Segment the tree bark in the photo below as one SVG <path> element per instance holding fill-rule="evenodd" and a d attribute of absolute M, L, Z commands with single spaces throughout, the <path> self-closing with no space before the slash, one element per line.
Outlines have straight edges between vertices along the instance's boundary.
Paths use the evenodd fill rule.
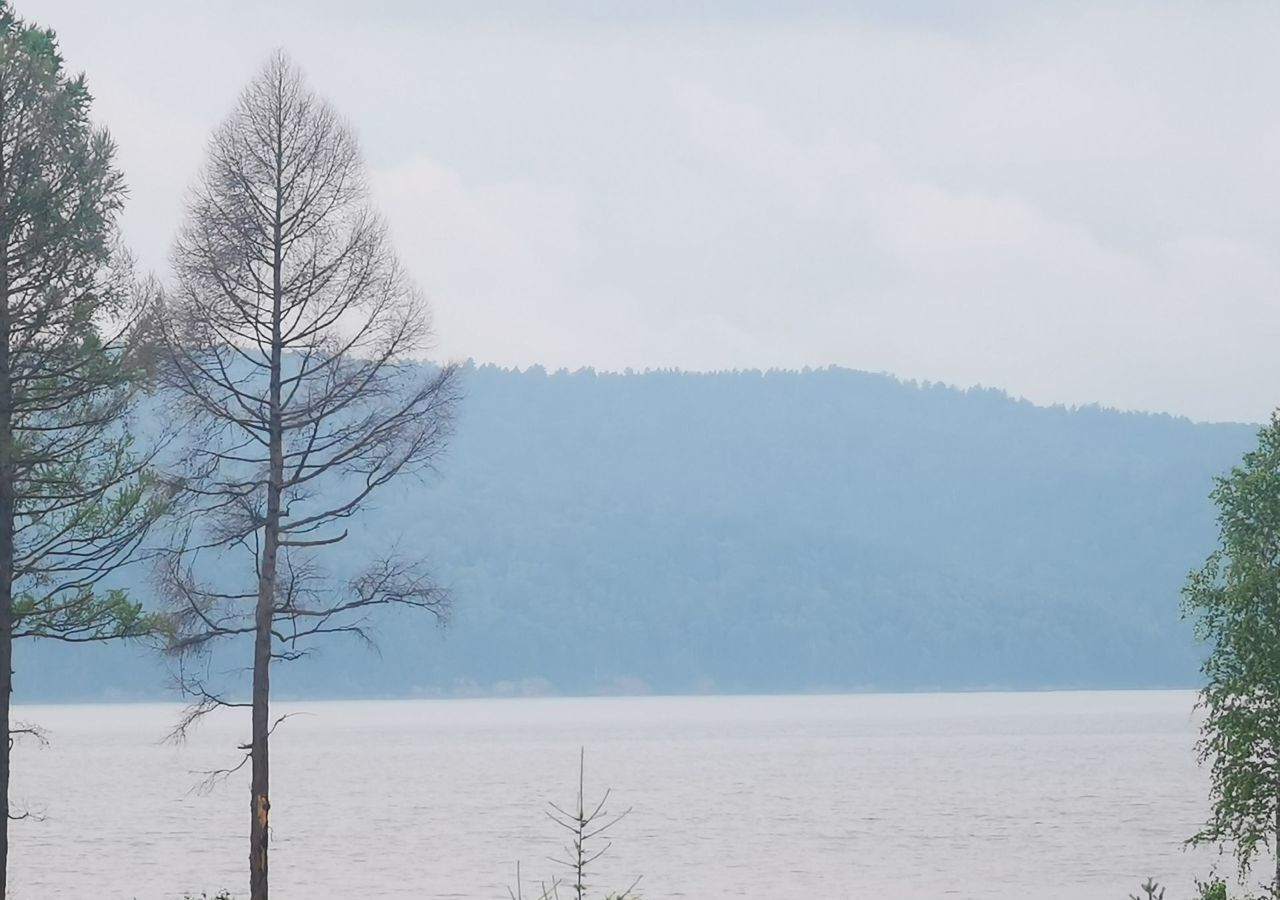
<path fill-rule="evenodd" d="M 269 455 L 266 514 L 256 608 L 252 706 L 251 871 L 251 900 L 268 900 L 269 780 L 269 709 L 272 638 L 281 509 L 281 493 L 284 475 L 282 407 L 282 348 L 281 319 L 283 300 L 282 269 L 283 265 L 281 175 L 283 163 L 282 123 L 278 121 L 276 132 L 276 205 L 273 235 L 272 335 L 269 380 L 269 422 L 268 433 Z"/>
<path fill-rule="evenodd" d="M 265 538 L 256 612 L 252 696 L 250 873 L 250 900 L 268 900 L 269 788 L 269 709 L 272 601 L 274 591 L 276 544 L 274 529 L 268 528 Z M 278 511 L 278 491 L 275 504 Z"/>
<path fill-rule="evenodd" d="M 0 244 L 0 799 L 4 800 L 3 816 L 0 820 L 0 898 L 7 897 L 7 880 L 10 766 L 12 741 L 10 717 L 12 682 L 13 597 L 15 542 L 15 483 L 13 433 L 13 392 L 10 355 L 11 326 L 9 308 L 9 275 L 6 245 Z"/>
<path fill-rule="evenodd" d="M 267 496 L 267 505 L 255 616 L 255 637 L 253 667 L 251 764 L 252 768 L 251 801 L 251 900 L 268 900 L 269 758 L 269 734 L 270 665 L 272 654 L 272 631 L 279 542 L 279 526 L 281 507 L 281 483 L 283 479 L 283 458 L 279 408 L 280 400 L 279 346 L 273 352 L 273 366 L 271 376 L 271 398 L 270 459 Z"/>

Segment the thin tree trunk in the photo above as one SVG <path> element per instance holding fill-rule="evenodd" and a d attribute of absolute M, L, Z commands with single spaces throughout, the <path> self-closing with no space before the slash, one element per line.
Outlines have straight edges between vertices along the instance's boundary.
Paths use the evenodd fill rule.
<path fill-rule="evenodd" d="M 8 831 L 9 822 L 8 805 L 10 778 L 11 737 L 10 726 L 10 714 L 12 683 L 12 636 L 10 607 L 6 599 L 0 618 L 0 685 L 0 720 L 3 733 L 0 737 L 0 796 L 3 800 L 3 814 L 0 818 L 0 897 L 7 896 Z M 6 586 L 3 591 L 6 598 L 12 591 Z"/>
<path fill-rule="evenodd" d="M 255 619 L 255 637 L 253 666 L 251 763 L 252 767 L 251 803 L 251 900 L 268 900 L 269 760 L 269 734 L 270 667 L 272 648 L 272 631 L 279 537 L 280 503 L 280 486 L 283 476 L 283 459 L 279 415 L 280 378 L 278 361 L 271 374 L 272 427 L 270 433 L 270 464 L 267 508 Z"/>
<path fill-rule="evenodd" d="M 7 885 L 9 797 L 12 739 L 10 717 L 12 686 L 12 647 L 13 639 L 12 594 L 12 568 L 14 537 L 13 516 L 14 502 L 11 467 L 0 463 L 0 469 L 8 470 L 0 479 L 0 804 L 0 897 L 6 897 Z M 0 457 L 10 456 L 10 440 L 7 426 L 0 425 L 5 431 L 0 443 L 6 445 L 0 452 Z M 0 419 L 9 419 L 8 415 L 0 414 Z"/>
<path fill-rule="evenodd" d="M 7 878 L 10 768 L 12 739 L 10 717 L 12 685 L 13 596 L 15 517 L 14 453 L 12 428 L 13 416 L 13 396 L 10 357 L 9 274 L 4 245 L 0 244 L 0 799 L 4 804 L 0 821 L 0 898 L 7 896 Z"/>
<path fill-rule="evenodd" d="M 265 539 L 257 603 L 253 669 L 251 763 L 250 897 L 254 900 L 268 900 L 269 785 L 269 686 L 271 647 L 271 626 L 275 573 L 276 540 L 273 528 L 268 527 Z M 278 491 L 276 495 L 276 506 L 278 511 Z"/>
<path fill-rule="evenodd" d="M 281 409 L 282 345 L 280 318 L 283 304 L 280 180 L 283 152 L 278 124 L 276 153 L 277 195 L 273 242 L 273 311 L 269 396 L 269 461 L 266 517 L 256 607 L 252 710 L 251 861 L 251 900 L 268 900 L 269 780 L 269 715 L 271 650 L 281 508 L 281 492 L 284 476 L 282 413 Z"/>

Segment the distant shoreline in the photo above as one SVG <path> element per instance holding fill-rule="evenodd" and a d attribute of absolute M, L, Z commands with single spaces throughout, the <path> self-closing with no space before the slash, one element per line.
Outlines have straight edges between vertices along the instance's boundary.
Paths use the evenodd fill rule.
<path fill-rule="evenodd" d="M 764 698 L 912 697 L 965 696 L 986 695 L 990 696 L 1061 694 L 1195 694 L 1199 689 L 1191 685 L 1172 687 L 1124 687 L 972 688 L 901 690 L 833 690 L 726 693 L 677 693 L 509 694 L 497 693 L 410 695 L 280 697 L 273 699 L 273 704 L 290 706 L 309 703 L 338 704 L 491 701 L 644 700 L 727 700 L 742 700 Z M 17 710 L 47 707 L 87 706 L 185 706 L 182 698 L 114 698 L 17 701 L 13 704 Z"/>

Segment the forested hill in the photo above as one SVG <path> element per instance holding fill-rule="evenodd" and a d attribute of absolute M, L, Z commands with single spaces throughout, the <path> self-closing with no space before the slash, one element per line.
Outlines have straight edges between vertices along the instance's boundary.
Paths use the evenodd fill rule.
<path fill-rule="evenodd" d="M 1038 407 L 994 391 L 911 384 L 855 371 L 603 374 L 467 368 L 459 432 L 438 475 L 388 489 L 340 555 L 399 541 L 424 553 L 454 596 L 454 617 L 447 630 L 403 615 L 383 618 L 379 651 L 336 637 L 309 660 L 280 667 L 277 696 L 398 696 L 481 692 L 742 691 L 1190 685 L 1194 683 L 1198 652 L 1177 612 L 1182 578 L 1212 547 L 1211 476 L 1230 467 L 1253 441 L 1253 426 L 1196 424 L 1167 416 Z M 17 701 L 156 696 L 164 691 L 163 668 L 133 648 L 32 646 L 24 641 L 17 661 Z"/>

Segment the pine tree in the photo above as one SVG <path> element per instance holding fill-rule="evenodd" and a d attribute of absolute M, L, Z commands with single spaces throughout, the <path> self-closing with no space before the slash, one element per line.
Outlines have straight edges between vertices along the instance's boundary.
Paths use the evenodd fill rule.
<path fill-rule="evenodd" d="M 84 78 L 67 73 L 53 32 L 25 23 L 0 1 L 0 729 L 0 789 L 7 801 L 9 791 L 14 638 L 30 637 L 80 642 L 139 636 L 153 625 L 137 603 L 109 584 L 112 573 L 130 557 L 165 504 L 164 493 L 147 472 L 148 453 L 138 453 L 127 427 L 129 407 L 139 385 L 133 356 L 127 352 L 136 294 L 129 260 L 119 247 L 116 219 L 125 193 L 110 137 L 88 120 L 91 100 Z M 0 897 L 7 888 L 8 816 L 0 830 Z"/>

